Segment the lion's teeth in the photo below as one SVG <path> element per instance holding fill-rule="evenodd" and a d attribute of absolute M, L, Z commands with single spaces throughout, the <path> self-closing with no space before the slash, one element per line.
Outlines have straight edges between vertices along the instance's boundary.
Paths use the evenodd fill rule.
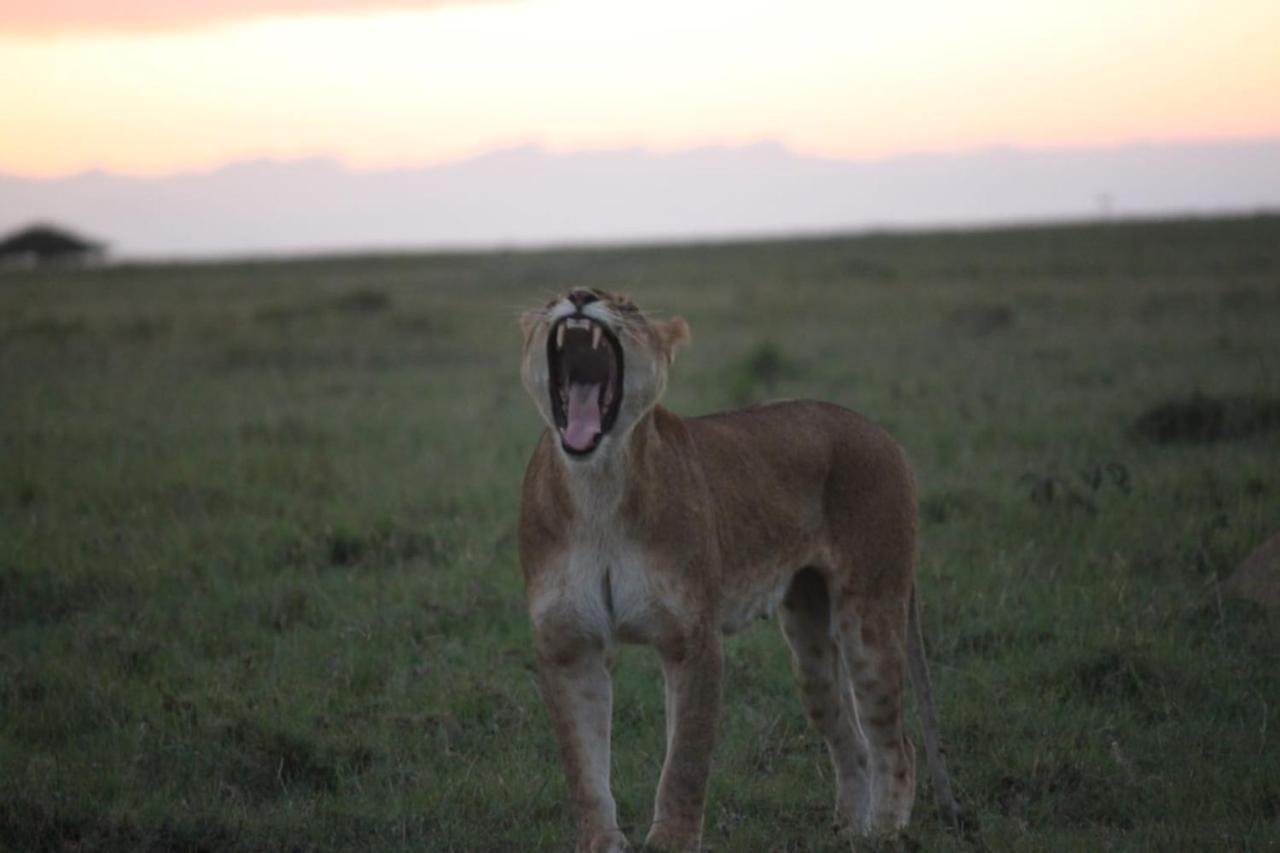
<path fill-rule="evenodd" d="M 563 323 L 558 327 L 556 343 L 557 349 L 563 349 L 566 331 L 566 324 Z"/>
<path fill-rule="evenodd" d="M 597 349 L 600 344 L 602 333 L 600 326 L 594 326 L 592 330 L 592 348 L 593 350 Z"/>

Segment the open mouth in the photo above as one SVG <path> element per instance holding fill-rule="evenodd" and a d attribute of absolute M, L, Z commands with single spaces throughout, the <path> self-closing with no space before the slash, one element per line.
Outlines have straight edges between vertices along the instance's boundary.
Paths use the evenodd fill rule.
<path fill-rule="evenodd" d="M 553 325 L 547 341 L 551 404 L 563 448 L 572 455 L 590 454 L 614 425 L 621 403 L 623 366 L 622 349 L 613 333 L 602 324 L 581 314 L 561 318 Z"/>

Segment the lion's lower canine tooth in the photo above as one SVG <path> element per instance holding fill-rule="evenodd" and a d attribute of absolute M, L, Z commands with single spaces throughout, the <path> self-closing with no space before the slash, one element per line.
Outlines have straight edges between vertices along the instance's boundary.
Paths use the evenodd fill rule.
<path fill-rule="evenodd" d="M 602 331 L 599 326 L 594 326 L 592 332 L 592 349 L 597 349 L 601 341 Z"/>
<path fill-rule="evenodd" d="M 556 344 L 558 349 L 563 349 L 566 330 L 566 325 L 562 323 L 558 328 Z"/>

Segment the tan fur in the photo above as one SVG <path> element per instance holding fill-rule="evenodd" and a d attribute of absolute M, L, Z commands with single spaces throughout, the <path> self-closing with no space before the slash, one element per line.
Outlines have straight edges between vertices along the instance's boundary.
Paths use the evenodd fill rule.
<path fill-rule="evenodd" d="M 624 298 L 598 291 L 576 291 L 524 316 L 523 381 L 551 429 L 544 433 L 529 462 L 523 487 L 518 540 L 534 634 L 540 684 L 558 742 L 578 825 L 577 851 L 627 850 L 609 787 L 610 683 L 605 654 L 615 642 L 646 642 L 659 652 L 666 684 L 667 750 L 647 843 L 667 850 L 700 850 L 706 789 L 721 695 L 721 636 L 780 608 L 780 619 L 807 712 L 825 739 L 836 771 L 836 819 L 855 834 L 898 830 L 908 823 L 914 794 L 914 751 L 903 731 L 903 687 L 910 653 L 935 789 L 945 817 L 955 818 L 919 636 L 913 591 L 916 516 L 913 478 L 903 451 L 880 427 L 840 407 L 816 402 L 784 402 L 701 418 L 681 419 L 657 404 L 676 350 L 690 336 L 684 320 L 649 320 Z M 548 337 L 556 320 L 575 310 L 608 326 L 623 348 L 626 387 L 616 423 L 590 455 L 571 456 L 560 447 L 549 398 Z"/>

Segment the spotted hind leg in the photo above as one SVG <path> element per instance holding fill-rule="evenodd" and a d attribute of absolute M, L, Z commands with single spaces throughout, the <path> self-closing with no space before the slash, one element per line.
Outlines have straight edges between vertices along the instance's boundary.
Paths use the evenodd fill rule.
<path fill-rule="evenodd" d="M 858 723 L 849 680 L 844 673 L 839 651 L 832 634 L 830 600 L 825 579 L 814 569 L 804 569 L 792 580 L 779 612 L 780 622 L 791 653 L 791 662 L 807 715 L 826 742 L 836 776 L 835 822 L 843 830 L 863 831 L 866 825 L 869 801 L 867 748 Z"/>
<path fill-rule="evenodd" d="M 860 608 L 861 614 L 848 604 L 836 617 L 838 641 L 843 662 L 852 683 L 859 722 L 867 741 L 871 782 L 867 822 L 863 831 L 875 833 L 891 832 L 905 827 L 910 819 L 915 787 L 914 750 L 904 731 L 903 708 L 906 655 L 907 610 L 904 601 L 900 607 L 896 604 Z"/>

